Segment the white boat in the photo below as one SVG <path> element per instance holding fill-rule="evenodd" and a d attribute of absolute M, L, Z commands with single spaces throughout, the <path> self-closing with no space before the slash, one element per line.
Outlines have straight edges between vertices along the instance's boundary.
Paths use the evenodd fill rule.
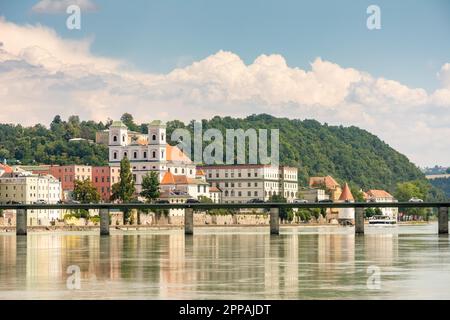
<path fill-rule="evenodd" d="M 369 224 L 374 225 L 392 225 L 397 223 L 396 219 L 393 218 L 389 216 L 381 215 L 375 215 L 369 218 Z"/>

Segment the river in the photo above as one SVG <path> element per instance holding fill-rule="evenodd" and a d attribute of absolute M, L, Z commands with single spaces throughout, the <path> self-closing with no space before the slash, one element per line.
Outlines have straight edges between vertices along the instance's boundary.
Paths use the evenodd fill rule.
<path fill-rule="evenodd" d="M 270 236 L 268 227 L 197 227 L 194 236 L 185 237 L 182 230 L 113 231 L 109 237 L 100 237 L 97 232 L 34 232 L 25 237 L 17 237 L 11 233 L 0 233 L 0 299 L 401 299 L 450 299 L 450 237 L 437 235 L 437 224 L 386 227 L 366 226 L 366 235 L 356 237 L 352 227 L 324 226 L 282 227 L 280 236 Z"/>

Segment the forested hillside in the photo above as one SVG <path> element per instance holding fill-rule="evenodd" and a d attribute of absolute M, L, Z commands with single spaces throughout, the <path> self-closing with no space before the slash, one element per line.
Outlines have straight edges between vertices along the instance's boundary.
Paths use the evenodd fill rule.
<path fill-rule="evenodd" d="M 351 182 L 354 186 L 364 188 L 381 188 L 393 191 L 398 182 L 425 179 L 423 173 L 403 155 L 372 134 L 356 127 L 331 126 L 312 120 L 293 120 L 262 114 L 244 118 L 218 117 L 202 121 L 203 129 L 214 128 L 223 131 L 228 128 L 253 128 L 280 129 L 280 160 L 282 164 L 299 167 L 299 183 L 306 185 L 309 176 L 322 175 L 331 175 L 341 181 Z M 107 163 L 107 147 L 84 141 L 68 141 L 73 138 L 95 139 L 95 132 L 107 128 L 111 122 L 101 123 L 90 121 L 82 121 L 76 116 L 72 116 L 66 122 L 56 115 L 48 128 L 40 124 L 30 127 L 5 124 L 0 125 L 0 159 L 6 158 L 10 164 L 19 162 L 24 164 L 41 163 L 66 164 L 70 163 L 100 165 Z M 136 124 L 131 115 L 126 114 L 121 118 L 132 130 L 146 132 L 146 125 Z M 178 120 L 167 122 L 168 138 L 175 128 L 185 127 L 192 132 L 194 123 L 185 124 Z"/>

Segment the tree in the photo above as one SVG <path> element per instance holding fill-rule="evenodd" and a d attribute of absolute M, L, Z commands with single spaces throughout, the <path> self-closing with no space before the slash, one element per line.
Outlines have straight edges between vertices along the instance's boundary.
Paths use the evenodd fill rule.
<path fill-rule="evenodd" d="M 127 203 L 131 202 L 134 198 L 135 192 L 135 187 L 133 177 L 131 171 L 130 163 L 127 157 L 124 157 L 120 163 L 120 181 L 116 183 L 112 186 L 112 192 L 111 199 L 112 201 L 117 200 L 121 201 L 123 203 Z M 130 214 L 129 209 L 124 209 L 123 216 L 123 223 L 125 224 L 129 222 Z"/>
<path fill-rule="evenodd" d="M 134 122 L 134 120 L 133 116 L 129 113 L 124 113 L 120 118 L 123 123 L 127 126 L 129 130 L 134 131 L 140 131 L 141 128 Z"/>
<path fill-rule="evenodd" d="M 4 160 L 10 158 L 10 154 L 9 150 L 4 148 L 0 148 L 0 160 Z"/>
<path fill-rule="evenodd" d="M 93 186 L 92 182 L 88 179 L 82 181 L 80 180 L 75 180 L 74 185 L 73 198 L 78 201 L 82 203 L 97 203 L 99 202 L 101 197 L 97 189 Z"/>
<path fill-rule="evenodd" d="M 446 174 L 450 174 L 450 167 L 446 169 Z"/>
<path fill-rule="evenodd" d="M 142 197 L 146 198 L 147 202 L 150 203 L 152 202 L 160 196 L 160 186 L 158 173 L 155 171 L 151 171 L 144 176 L 142 183 L 142 190 L 140 194 Z"/>
<path fill-rule="evenodd" d="M 413 181 L 398 183 L 395 193 L 395 197 L 401 202 L 406 202 L 410 199 L 414 197 L 422 199 L 426 199 L 429 190 L 429 186 L 424 182 L 415 180 L 417 181 Z M 424 216 L 427 214 L 423 208 L 408 208 L 404 209 L 404 213 L 408 215 L 417 215 Z"/>

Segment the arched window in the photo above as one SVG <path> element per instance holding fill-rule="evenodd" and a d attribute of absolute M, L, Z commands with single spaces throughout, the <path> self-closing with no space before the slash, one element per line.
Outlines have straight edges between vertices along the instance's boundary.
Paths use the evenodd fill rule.
<path fill-rule="evenodd" d="M 113 155 L 113 159 L 117 159 L 117 152 L 114 152 Z"/>
<path fill-rule="evenodd" d="M 133 156 L 134 159 L 138 158 L 137 157 L 137 153 L 138 152 L 134 151 Z"/>
<path fill-rule="evenodd" d="M 148 152 L 144 151 L 143 156 L 146 160 L 147 157 L 147 153 Z"/>
<path fill-rule="evenodd" d="M 161 140 L 164 141 L 164 133 L 161 133 Z"/>
<path fill-rule="evenodd" d="M 161 154 L 161 158 L 164 159 L 164 152 L 162 149 Z"/>
<path fill-rule="evenodd" d="M 127 152 L 124 152 L 124 157 L 127 157 Z"/>
<path fill-rule="evenodd" d="M 229 194 L 228 190 L 225 191 L 225 196 L 228 196 Z"/>
<path fill-rule="evenodd" d="M 152 140 L 155 141 L 156 141 L 156 135 L 154 135 L 156 134 L 152 135 Z"/>
<path fill-rule="evenodd" d="M 122 141 L 125 142 L 125 135 L 122 136 Z"/>
<path fill-rule="evenodd" d="M 152 153 L 152 157 L 155 158 L 156 158 L 156 153 L 154 150 Z"/>
<path fill-rule="evenodd" d="M 117 142 L 118 139 L 116 135 L 114 136 L 113 137 L 113 142 Z"/>

